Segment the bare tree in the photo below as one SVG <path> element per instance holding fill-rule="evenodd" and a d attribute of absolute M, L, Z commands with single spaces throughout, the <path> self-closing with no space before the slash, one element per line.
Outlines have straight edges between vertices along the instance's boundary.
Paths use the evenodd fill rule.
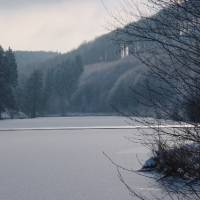
<path fill-rule="evenodd" d="M 137 9 L 133 1 L 129 0 L 124 0 L 121 11 L 125 13 L 124 17 L 113 15 L 114 23 L 117 27 L 115 40 L 121 44 L 125 44 L 133 56 L 146 66 L 148 77 L 151 77 L 151 81 L 148 81 L 142 86 L 147 88 L 148 94 L 141 94 L 140 91 L 132 90 L 135 95 L 144 106 L 152 107 L 158 119 L 157 121 L 158 127 L 154 129 L 154 134 L 142 133 L 143 138 L 142 142 L 152 147 L 153 157 L 156 161 L 156 169 L 162 173 L 164 177 L 159 180 L 166 188 L 168 198 L 175 199 L 200 199 L 200 190 L 195 184 L 199 184 L 200 178 L 200 128 L 199 124 L 200 120 L 200 84 L 199 80 L 200 76 L 200 1 L 196 0 L 149 0 L 147 4 L 153 10 L 155 14 L 148 16 Z M 159 128 L 160 123 L 167 123 L 161 119 L 169 120 L 174 119 L 175 123 L 180 124 L 180 128 L 168 129 Z M 184 186 L 178 189 L 171 182 L 169 183 L 167 178 L 171 176 L 178 176 L 182 178 Z M 134 7 L 140 15 L 140 20 L 132 23 L 126 24 L 126 18 L 135 17 L 133 13 Z M 118 169 L 120 179 L 127 187 L 132 194 L 141 199 L 147 199 L 137 194 L 125 183 Z M 139 122 L 150 126 L 153 123 L 143 119 Z"/>

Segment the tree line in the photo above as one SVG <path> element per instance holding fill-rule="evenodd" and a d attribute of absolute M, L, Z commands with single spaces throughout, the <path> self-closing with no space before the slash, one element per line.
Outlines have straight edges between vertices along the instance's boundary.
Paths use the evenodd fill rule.
<path fill-rule="evenodd" d="M 11 117 L 20 117 L 18 113 L 23 113 L 23 117 L 27 117 L 34 118 L 38 116 L 50 115 L 51 114 L 64 115 L 68 112 L 71 102 L 71 96 L 76 88 L 81 74 L 82 74 L 83 70 L 82 58 L 80 56 L 76 56 L 74 59 L 70 60 L 69 59 L 55 67 L 49 68 L 46 70 L 40 69 L 36 69 L 28 76 L 22 76 L 18 77 L 18 73 L 16 60 L 13 52 L 10 48 L 6 51 L 0 46 L 0 118 L 3 118 L 2 114 L 5 113 Z"/>
<path fill-rule="evenodd" d="M 27 77 L 23 79 L 18 87 L 18 97 L 19 109 L 29 117 L 34 118 L 38 116 L 60 115 L 65 116 L 69 111 L 71 103 L 71 97 L 76 88 L 78 84 L 79 79 L 83 71 L 83 67 L 82 60 L 80 56 L 76 56 L 74 60 L 67 60 L 55 67 L 42 71 L 42 69 L 37 69 L 32 72 L 28 78 Z"/>

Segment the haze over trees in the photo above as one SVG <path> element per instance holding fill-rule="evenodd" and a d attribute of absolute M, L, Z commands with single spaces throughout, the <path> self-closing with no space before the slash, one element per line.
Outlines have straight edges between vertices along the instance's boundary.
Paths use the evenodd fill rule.
<path fill-rule="evenodd" d="M 72 95 L 75 91 L 76 90 L 78 85 L 79 79 L 83 71 L 83 66 L 82 61 L 80 56 L 76 56 L 75 60 L 71 61 L 70 60 L 59 65 L 58 65 L 56 69 L 49 70 L 46 75 L 46 78 L 44 84 L 44 95 L 45 93 L 44 101 L 46 112 L 58 112 L 63 116 L 67 114 L 67 113 L 70 109 L 71 103 L 71 99 Z"/>
<path fill-rule="evenodd" d="M 158 114 L 154 111 L 153 106 L 147 106 L 138 103 L 143 99 L 138 99 L 138 95 L 135 95 L 133 91 L 137 90 L 144 94 L 148 93 L 147 85 L 151 86 L 158 93 L 153 95 L 159 97 L 161 103 L 159 110 L 165 108 L 165 104 L 171 102 L 170 106 L 174 108 L 173 118 L 176 115 L 175 111 L 182 105 L 172 106 L 182 101 L 177 96 L 163 80 L 154 78 L 155 74 L 150 71 L 144 60 L 149 61 L 151 57 L 162 54 L 162 59 L 160 59 L 160 70 L 168 71 L 167 62 L 165 62 L 165 66 L 161 65 L 161 61 L 167 60 L 163 52 L 162 44 L 156 43 L 149 39 L 142 39 L 137 36 L 142 35 L 142 31 L 131 35 L 131 40 L 127 36 L 123 30 L 130 31 L 132 27 L 149 27 L 152 20 L 148 19 L 144 17 L 138 21 L 130 24 L 123 29 L 118 29 L 115 31 L 97 38 L 93 41 L 83 44 L 78 48 L 67 53 L 63 54 L 48 52 L 15 52 L 16 59 L 18 66 L 18 72 L 17 101 L 18 109 L 30 116 L 30 114 L 27 110 L 26 95 L 28 81 L 34 72 L 39 70 L 42 75 L 41 81 L 42 97 L 40 98 L 42 102 L 42 110 L 38 110 L 36 115 L 42 116 L 57 115 L 65 115 L 73 113 L 104 113 L 111 114 L 116 113 L 116 108 L 124 112 L 134 113 L 140 116 L 154 116 Z M 123 43 L 128 43 L 130 55 L 121 59 L 121 33 L 123 36 Z M 155 117 L 172 118 L 168 114 L 164 112 Z M 151 96 L 145 95 L 146 104 L 151 105 Z M 143 33 L 151 35 L 153 37 L 155 36 L 161 39 L 158 33 L 152 33 L 149 31 Z M 161 12 L 156 15 L 161 20 L 164 15 Z M 162 97 L 158 95 L 159 91 L 163 93 Z M 189 113 L 185 112 L 185 116 L 189 117 Z M 189 107 L 193 108 L 192 103 Z M 142 59 L 137 55 L 141 55 Z M 169 90 L 171 93 L 169 96 Z"/>
<path fill-rule="evenodd" d="M 83 66 L 82 61 L 80 56 L 76 56 L 74 60 L 68 60 L 60 64 L 53 68 L 48 68 L 47 70 L 41 69 L 36 68 L 28 77 L 21 76 L 21 81 L 18 87 L 18 95 L 19 109 L 30 117 L 33 118 L 37 116 L 50 115 L 56 114 L 57 115 L 62 115 L 62 116 L 66 115 L 69 110 L 71 103 L 71 97 L 73 93 L 76 89 L 78 82 L 83 70 Z"/>
<path fill-rule="evenodd" d="M 132 108 L 132 110 L 137 109 L 137 102 L 133 102 L 133 98 L 130 94 L 130 85 L 138 84 L 138 82 L 143 81 L 142 75 L 145 71 L 144 66 L 132 57 L 121 59 L 120 53 L 120 46 L 113 41 L 114 33 L 110 33 L 99 38 L 91 42 L 82 44 L 79 48 L 66 54 L 60 54 L 41 62 L 31 62 L 26 65 L 26 69 L 24 74 L 24 67 L 19 67 L 19 91 L 23 91 L 23 86 L 26 80 L 35 69 L 41 70 L 43 74 L 43 86 L 45 91 L 43 115 L 65 115 L 68 113 L 95 113 L 93 114 L 104 113 L 111 114 L 117 111 L 113 108 L 119 106 L 125 110 Z M 57 84 L 67 77 L 72 75 L 72 73 L 76 74 L 74 78 L 78 80 L 69 87 L 72 89 L 67 96 L 66 92 L 65 92 L 68 86 L 62 86 L 62 84 Z M 26 55 L 19 55 L 25 52 L 17 52 L 16 56 L 16 60 L 20 60 L 18 57 L 26 59 Z M 81 65 L 82 70 L 76 69 L 73 73 L 72 69 L 77 65 Z M 123 97 L 122 94 L 122 90 L 119 89 L 123 83 Z M 68 69 L 63 69 L 63 66 L 68 66 Z M 70 83 L 65 80 L 66 84 L 72 84 Z M 79 56 L 79 63 L 76 61 Z M 20 65 L 21 62 L 17 63 Z M 29 55 L 27 61 L 29 60 Z"/>
<path fill-rule="evenodd" d="M 17 66 L 12 50 L 5 51 L 0 48 L 0 113 L 7 112 L 21 111 L 31 118 L 39 116 L 65 116 L 69 114 L 91 113 L 95 114 L 119 112 L 125 115 L 141 117 L 136 120 L 149 128 L 153 131 L 141 131 L 141 138 L 132 138 L 127 138 L 131 141 L 140 142 L 152 149 L 152 156 L 142 170 L 153 170 L 159 173 L 161 177 L 151 176 L 164 186 L 166 199 L 189 199 L 200 199 L 200 192 L 199 188 L 200 178 L 200 85 L 199 81 L 200 75 L 200 36 L 200 2 L 193 0 L 150 0 L 152 7 L 157 9 L 157 13 L 151 17 L 142 16 L 139 21 L 128 24 L 124 24 L 124 28 L 120 28 L 91 42 L 83 44 L 77 49 L 66 54 L 17 52 L 16 57 L 19 65 L 18 72 L 19 76 L 17 85 Z M 120 181 L 124 184 L 131 194 L 138 199 L 162 199 L 154 195 L 154 190 L 151 190 L 151 197 L 140 194 L 130 187 L 122 175 L 121 170 L 135 173 L 135 171 L 126 169 L 117 164 L 104 154 L 116 167 Z M 122 46 L 129 50 L 130 54 L 126 56 L 120 56 L 120 51 Z M 124 1 L 127 6 L 125 10 L 129 16 L 130 1 Z M 117 20 L 120 25 L 125 21 L 120 16 Z M 154 117 L 153 121 L 140 116 Z M 32 53 L 35 58 L 31 58 Z M 172 124 L 173 128 L 167 124 Z"/>
<path fill-rule="evenodd" d="M 25 95 L 24 96 L 24 111 L 29 117 L 34 118 L 37 116 L 37 112 L 39 114 L 41 114 L 42 110 L 42 105 L 43 87 L 43 82 L 42 75 L 41 71 L 37 70 L 35 70 L 30 76 L 26 82 L 24 90 Z"/>

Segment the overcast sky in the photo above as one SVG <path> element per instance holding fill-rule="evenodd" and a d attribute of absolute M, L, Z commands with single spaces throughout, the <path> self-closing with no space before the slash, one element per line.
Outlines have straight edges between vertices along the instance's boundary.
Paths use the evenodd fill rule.
<path fill-rule="evenodd" d="M 65 52 L 77 47 L 83 42 L 91 40 L 100 35 L 108 31 L 107 26 L 109 23 L 109 16 L 104 7 L 101 0 L 0 0 L 0 43 L 4 48 L 8 48 L 8 46 L 16 50 L 41 50 Z M 121 0 L 104 0 L 106 6 L 110 11 L 117 6 Z"/>

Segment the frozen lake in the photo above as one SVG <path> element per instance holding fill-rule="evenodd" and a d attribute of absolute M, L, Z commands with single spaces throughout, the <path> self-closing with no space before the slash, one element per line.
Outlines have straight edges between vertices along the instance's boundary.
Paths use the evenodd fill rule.
<path fill-rule="evenodd" d="M 148 152 L 141 144 L 134 144 L 125 139 L 125 137 L 132 137 L 138 130 L 56 130 L 53 131 L 34 131 L 0 132 L 0 199 L 5 200 L 123 200 L 135 199 L 129 195 L 125 187 L 121 184 L 117 175 L 116 169 L 105 157 L 101 152 L 106 152 L 116 162 L 128 168 L 137 169 L 141 167 L 137 157 L 143 162 L 148 156 Z M 127 119 L 120 117 L 70 117 L 68 118 L 45 118 L 18 120 L 10 120 L 0 121 L 0 128 L 29 128 L 48 127 L 79 126 L 122 126 L 127 125 Z M 149 191 L 156 191 L 157 186 L 151 180 L 139 175 L 121 171 L 125 179 L 135 190 L 143 193 Z"/>

